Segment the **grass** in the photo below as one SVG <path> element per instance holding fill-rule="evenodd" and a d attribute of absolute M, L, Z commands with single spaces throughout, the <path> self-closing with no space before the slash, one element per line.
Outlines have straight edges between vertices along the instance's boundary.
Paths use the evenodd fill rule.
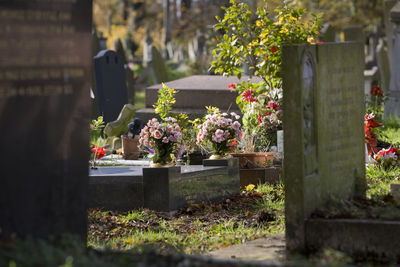
<path fill-rule="evenodd" d="M 385 119 L 383 123 L 383 127 L 377 128 L 378 135 L 380 140 L 387 142 L 388 142 L 398 147 L 400 147 L 400 118 L 398 117 L 390 117 Z"/>
<path fill-rule="evenodd" d="M 95 248 L 102 248 L 106 247 L 125 250 L 133 248 L 139 250 L 150 247 L 159 252 L 174 252 L 190 254 L 203 254 L 213 250 L 237 244 L 276 233 L 284 233 L 284 216 L 283 185 L 278 186 L 263 184 L 250 191 L 244 191 L 238 196 L 215 203 L 205 203 L 195 204 L 179 211 L 173 216 L 148 210 L 137 210 L 126 213 L 118 213 L 109 211 L 91 210 L 89 214 L 89 230 L 88 245 Z"/>

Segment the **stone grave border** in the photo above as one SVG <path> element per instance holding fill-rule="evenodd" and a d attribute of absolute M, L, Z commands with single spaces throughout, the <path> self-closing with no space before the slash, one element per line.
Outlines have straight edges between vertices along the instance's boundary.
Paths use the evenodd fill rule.
<path fill-rule="evenodd" d="M 240 192 L 240 186 L 239 167 L 238 160 L 234 158 L 229 159 L 215 160 L 204 160 L 203 165 L 181 166 L 158 168 L 151 168 L 140 166 L 132 167 L 98 167 L 98 170 L 91 170 L 89 178 L 89 207 L 94 208 L 98 207 L 108 210 L 126 211 L 141 208 L 147 208 L 159 211 L 171 212 L 179 209 L 191 204 L 206 201 L 213 201 L 232 196 Z"/>

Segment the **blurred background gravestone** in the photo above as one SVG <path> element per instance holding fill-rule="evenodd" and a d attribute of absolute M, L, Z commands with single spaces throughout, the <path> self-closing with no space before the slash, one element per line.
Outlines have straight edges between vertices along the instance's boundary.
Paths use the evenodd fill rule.
<path fill-rule="evenodd" d="M 395 40 L 393 48 L 393 56 L 391 66 L 391 72 L 389 90 L 389 96 L 387 101 L 385 104 L 385 116 L 389 117 L 390 116 L 400 116 L 400 2 L 397 2 L 391 10 L 390 13 L 392 21 L 395 24 L 396 28 L 394 35 Z"/>
<path fill-rule="evenodd" d="M 87 207 L 89 142 L 88 125 L 90 114 L 90 105 L 89 94 L 91 85 L 92 21 L 92 1 L 58 1 L 51 4 L 46 0 L 21 0 L 17 1 L 0 1 L 1 44 L 0 49 L 0 122 L 1 134 L 0 145 L 5 153 L 0 153 L 1 170 L 0 203 L 0 233 L 4 239 L 8 239 L 13 233 L 20 237 L 30 236 L 44 238 L 69 233 L 78 235 L 85 241 L 87 230 Z"/>
<path fill-rule="evenodd" d="M 160 53 L 157 49 L 156 47 L 152 46 L 151 51 L 152 56 L 151 61 L 149 64 L 150 72 L 153 83 L 156 84 L 168 81 L 168 76 L 165 64 L 165 62 Z"/>
<path fill-rule="evenodd" d="M 99 105 L 99 115 L 103 116 L 106 123 L 116 120 L 123 106 L 128 103 L 127 88 L 125 78 L 126 77 L 125 72 L 123 59 L 115 52 L 110 50 L 102 50 L 94 58 L 94 65 L 97 95 L 97 101 Z"/>
<path fill-rule="evenodd" d="M 328 23 L 324 24 L 321 30 L 320 35 L 319 37 L 320 41 L 327 42 L 335 42 L 336 38 L 336 31 L 334 27 Z"/>

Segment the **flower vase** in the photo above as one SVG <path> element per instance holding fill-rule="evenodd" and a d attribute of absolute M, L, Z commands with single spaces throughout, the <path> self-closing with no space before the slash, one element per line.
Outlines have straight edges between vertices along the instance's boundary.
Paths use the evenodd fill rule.
<path fill-rule="evenodd" d="M 160 162 L 154 163 L 155 162 L 150 163 L 149 167 L 152 168 L 156 168 L 171 167 L 175 166 L 174 162 L 170 161 L 172 162 L 164 163 L 166 164 L 158 163 Z"/>

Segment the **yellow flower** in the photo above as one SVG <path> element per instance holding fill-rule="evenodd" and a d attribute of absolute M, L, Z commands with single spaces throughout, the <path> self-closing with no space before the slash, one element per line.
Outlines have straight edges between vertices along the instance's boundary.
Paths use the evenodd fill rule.
<path fill-rule="evenodd" d="M 129 244 L 134 242 L 134 239 L 132 238 L 130 238 L 125 241 L 125 242 Z"/>
<path fill-rule="evenodd" d="M 256 26 L 259 27 L 263 26 L 262 25 L 262 22 L 259 20 L 256 21 Z"/>
<path fill-rule="evenodd" d="M 280 31 L 281 34 L 285 34 L 288 33 L 288 29 L 286 28 L 282 28 Z"/>
<path fill-rule="evenodd" d="M 255 187 L 255 185 L 254 184 L 250 184 L 246 186 L 246 191 L 252 191 Z"/>
<path fill-rule="evenodd" d="M 307 40 L 308 43 L 313 44 L 315 43 L 315 41 L 313 37 L 308 37 Z"/>

